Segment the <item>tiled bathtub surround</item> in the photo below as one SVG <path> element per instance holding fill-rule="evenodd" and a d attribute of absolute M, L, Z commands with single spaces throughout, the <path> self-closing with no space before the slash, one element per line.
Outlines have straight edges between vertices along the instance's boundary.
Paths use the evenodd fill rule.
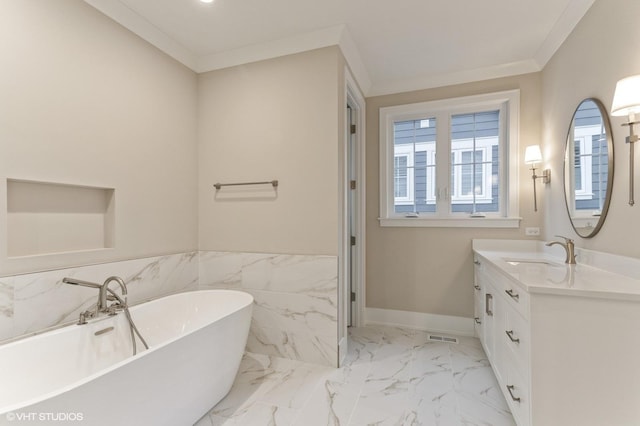
<path fill-rule="evenodd" d="M 79 313 L 90 308 L 97 300 L 98 292 L 94 289 L 64 284 L 62 280 L 66 276 L 101 283 L 108 277 L 114 275 L 122 277 L 127 282 L 130 303 L 181 291 L 198 289 L 198 259 L 197 252 L 185 253 L 101 264 L 0 278 L 0 341 L 65 323 L 71 323 L 77 320 Z"/>
<path fill-rule="evenodd" d="M 247 349 L 250 352 L 286 358 L 329 366 L 337 366 L 337 256 L 325 256 L 264 254 L 200 251 L 200 288 L 228 288 L 242 290 L 253 295 L 255 302 Z"/>
<path fill-rule="evenodd" d="M 199 288 L 230 288 L 245 291 L 253 295 L 255 302 L 247 351 L 330 366 L 337 366 L 337 258 L 332 256 L 315 256 L 214 252 L 202 251 L 94 265 L 5 277 L 0 277 L 0 341 L 77 320 L 79 313 L 95 304 L 98 292 L 94 289 L 63 284 L 62 279 L 67 276 L 100 283 L 112 275 L 122 276 L 128 286 L 130 303 L 181 291 Z"/>

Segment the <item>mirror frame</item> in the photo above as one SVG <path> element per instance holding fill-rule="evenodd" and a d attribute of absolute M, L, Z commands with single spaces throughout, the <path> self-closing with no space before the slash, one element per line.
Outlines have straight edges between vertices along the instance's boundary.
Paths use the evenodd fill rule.
<path fill-rule="evenodd" d="M 563 171 L 563 183 L 565 204 L 570 222 L 576 234 L 583 238 L 592 238 L 599 232 L 603 225 L 609 209 L 611 199 L 614 176 L 614 142 L 608 113 L 601 101 L 599 99 L 590 97 L 582 100 L 574 110 L 567 134 L 564 152 Z M 588 101 L 593 102 L 598 108 L 602 119 L 606 134 L 608 159 L 608 175 L 605 198 L 600 216 L 596 225 L 590 233 L 586 235 L 582 235 L 576 227 L 571 216 L 571 209 L 569 205 L 569 198 L 567 192 L 566 176 L 568 167 L 566 159 L 570 141 L 570 137 L 573 133 L 574 123 L 576 115 L 582 104 Z"/>

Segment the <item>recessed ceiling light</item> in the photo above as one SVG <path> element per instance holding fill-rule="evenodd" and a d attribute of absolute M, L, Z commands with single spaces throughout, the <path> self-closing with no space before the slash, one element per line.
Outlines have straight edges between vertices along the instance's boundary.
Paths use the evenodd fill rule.
<path fill-rule="evenodd" d="M 208 4 L 213 3 L 214 0 L 200 0 L 201 4 L 202 3 Z"/>

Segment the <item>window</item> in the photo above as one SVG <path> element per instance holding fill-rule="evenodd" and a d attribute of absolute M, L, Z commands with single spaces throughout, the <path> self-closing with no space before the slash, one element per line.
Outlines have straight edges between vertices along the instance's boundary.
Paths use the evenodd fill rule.
<path fill-rule="evenodd" d="M 380 109 L 381 222 L 382 226 L 450 226 L 517 227 L 519 223 L 517 216 L 517 163 L 509 169 L 509 152 L 516 152 L 518 129 L 519 91 L 510 91 L 492 94 L 384 108 Z"/>

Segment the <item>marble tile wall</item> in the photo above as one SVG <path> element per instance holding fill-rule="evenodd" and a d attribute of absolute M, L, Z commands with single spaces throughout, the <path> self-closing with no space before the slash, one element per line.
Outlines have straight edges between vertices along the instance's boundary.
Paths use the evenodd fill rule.
<path fill-rule="evenodd" d="M 247 347 L 249 352 L 285 358 L 333 367 L 337 366 L 338 291 L 337 266 L 337 256 L 289 255 L 201 251 L 199 266 L 200 288 L 227 288 L 245 291 L 253 295 L 255 301 L 251 327 Z"/>
<path fill-rule="evenodd" d="M 134 303 L 147 299 L 181 291 L 194 290 L 198 288 L 198 252 L 178 254 L 116 262 L 4 277 L 0 277 L 0 341 L 45 329 L 54 326 L 77 321 L 79 313 L 90 308 L 97 300 L 98 292 L 94 289 L 70 285 L 62 283 L 63 277 L 71 277 L 101 283 L 108 277 L 114 275 L 122 277 L 128 285 L 129 303 Z"/>

